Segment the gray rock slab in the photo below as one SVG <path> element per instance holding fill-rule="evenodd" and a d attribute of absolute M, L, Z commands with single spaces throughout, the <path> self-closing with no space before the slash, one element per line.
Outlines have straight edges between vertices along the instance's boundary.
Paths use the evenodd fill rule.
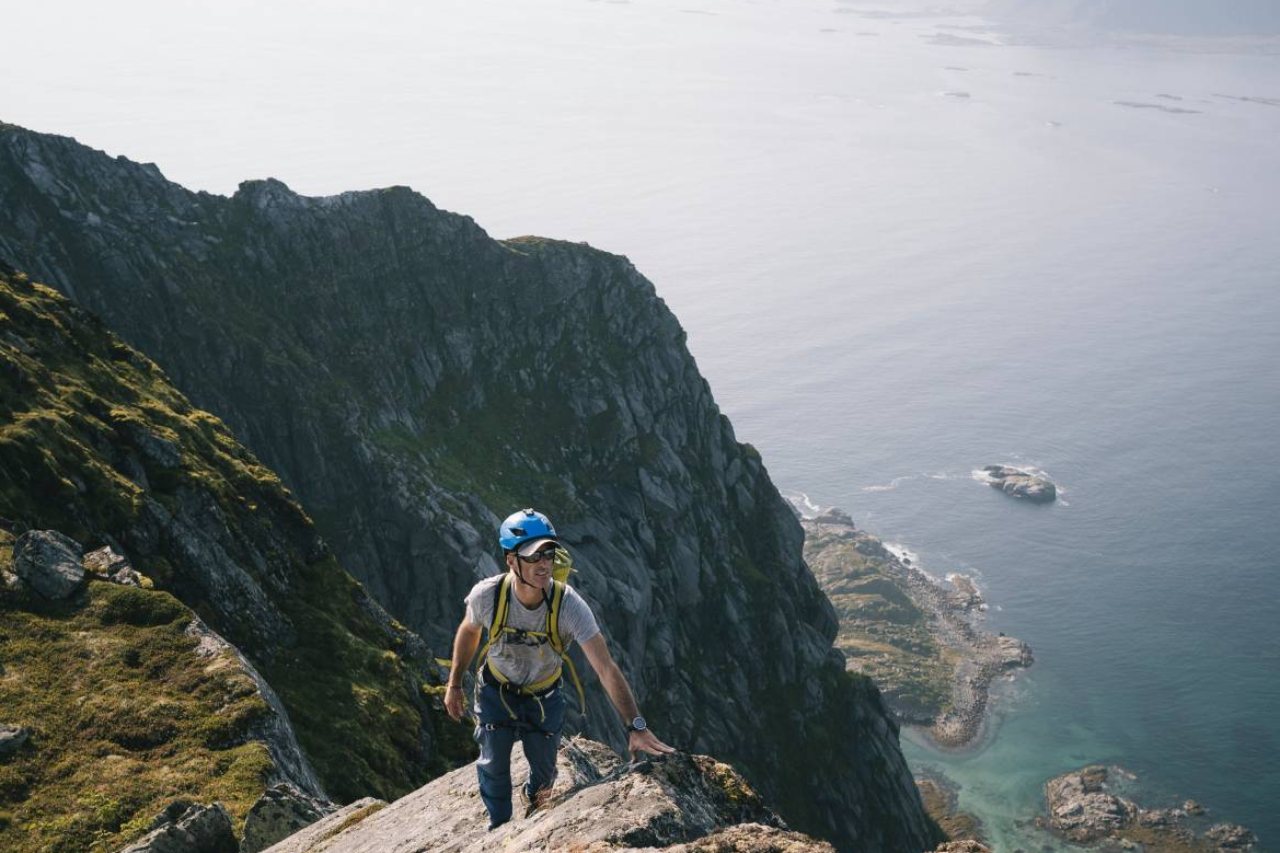
<path fill-rule="evenodd" d="M 624 763 L 605 745 L 577 737 L 563 744 L 557 762 L 558 780 L 547 805 L 525 818 L 518 812 L 511 822 L 491 831 L 478 793 L 475 765 L 459 768 L 380 810 L 366 809 L 364 813 L 337 813 L 268 849 L 269 853 L 478 853 L 489 850 L 628 850 L 633 848 L 687 850 L 701 841 L 728 831 L 737 836 L 775 835 L 786 827 L 734 770 L 707 757 L 678 753 L 661 759 Z M 527 775 L 527 764 L 517 748 L 512 763 L 513 784 L 519 786 Z M 784 834 L 814 846 L 796 850 L 830 850 L 805 836 Z"/>
<path fill-rule="evenodd" d="M 18 576 L 38 593 L 48 599 L 55 600 L 66 598 L 78 590 L 85 580 L 86 572 L 81 563 L 82 547 L 74 540 L 56 531 L 46 530 L 24 532 L 15 542 L 13 551 L 14 567 Z"/>

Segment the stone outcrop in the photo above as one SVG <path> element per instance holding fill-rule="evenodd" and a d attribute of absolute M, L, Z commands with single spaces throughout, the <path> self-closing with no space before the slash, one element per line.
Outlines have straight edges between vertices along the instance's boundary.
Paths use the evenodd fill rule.
<path fill-rule="evenodd" d="M 502 514 L 533 504 L 551 515 L 575 555 L 577 587 L 594 607 L 654 729 L 667 741 L 732 762 L 796 826 L 850 849 L 918 851 L 934 840 L 897 744 L 897 731 L 873 688 L 847 676 L 833 644 L 837 618 L 801 558 L 802 532 L 751 447 L 738 443 L 684 345 L 684 332 L 653 289 L 626 259 L 578 245 L 533 238 L 493 241 L 469 218 L 443 212 L 406 187 L 305 199 L 274 180 L 246 182 L 231 199 L 188 191 L 164 180 L 156 168 L 114 159 L 69 140 L 0 127 L 0 253 L 79 301 L 153 358 L 198 404 L 215 412 L 297 493 L 342 562 L 394 616 L 437 648 L 447 648 L 469 586 L 498 568 L 493 533 Z M 137 484 L 165 480 L 168 436 L 154 430 L 128 437 L 132 453 L 117 469 Z M 622 749 L 622 732 L 602 690 L 588 682 L 588 714 L 571 724 Z M 177 512 L 148 504 L 151 525 L 160 529 L 212 526 L 196 501 L 184 501 Z M 224 584 L 243 599 L 259 632 L 290 638 L 287 628 L 229 572 Z M 197 566 L 226 566 L 216 552 L 194 549 L 186 556 Z M 216 575 L 192 571 L 206 588 Z"/>
<path fill-rule="evenodd" d="M 237 853 L 238 848 L 230 817 L 222 806 L 216 803 L 210 805 L 194 804 L 187 801 L 176 801 L 158 815 L 147 834 L 137 842 L 122 849 L 119 853 Z"/>
<path fill-rule="evenodd" d="M 1046 478 L 1021 469 L 1002 465 L 988 465 L 982 469 L 985 481 L 991 486 L 1000 490 L 1008 495 L 1035 503 L 1051 503 L 1057 498 L 1057 487 L 1053 482 Z"/>
<path fill-rule="evenodd" d="M 576 737 L 563 744 L 557 763 L 558 777 L 549 800 L 537 811 L 491 831 L 478 795 L 475 767 L 464 767 L 383 808 L 331 816 L 271 848 L 269 853 L 355 853 L 359 851 L 449 851 L 453 853 L 480 853 L 494 849 L 611 851 L 641 848 L 668 851 L 783 850 L 798 853 L 832 853 L 830 845 L 789 831 L 753 789 L 732 769 L 706 756 L 679 754 L 627 764 L 605 745 Z M 513 762 L 513 779 L 518 781 L 528 773 L 518 750 Z"/>
<path fill-rule="evenodd" d="M 22 534 L 13 546 L 13 563 L 16 575 L 47 599 L 58 600 L 71 596 L 83 586 L 86 572 L 81 562 L 83 549 L 76 541 L 56 531 L 36 530 Z"/>
<path fill-rule="evenodd" d="M 246 815 L 239 853 L 257 853 L 312 824 L 335 810 L 332 804 L 308 795 L 291 785 L 283 783 L 269 787 Z"/>

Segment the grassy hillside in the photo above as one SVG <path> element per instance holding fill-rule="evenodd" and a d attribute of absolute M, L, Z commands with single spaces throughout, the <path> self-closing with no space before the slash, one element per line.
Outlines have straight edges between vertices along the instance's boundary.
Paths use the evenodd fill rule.
<path fill-rule="evenodd" d="M 90 548 L 110 543 L 155 583 L 156 593 L 92 584 L 85 604 L 28 609 L 7 599 L 0 608 L 0 661 L 6 667 L 3 684 L 39 685 L 20 705 L 0 697 L 2 722 L 36 726 L 41 744 L 60 743 L 57 766 L 41 754 L 39 775 L 21 763 L 5 766 L 0 803 L 9 823 L 43 821 L 68 840 L 151 817 L 145 792 L 103 804 L 99 816 L 73 818 L 39 809 L 90 779 L 111 778 L 72 757 L 123 755 L 126 763 L 163 754 L 169 787 L 221 795 L 213 780 L 230 778 L 227 805 L 234 811 L 255 772 L 254 747 L 210 751 L 208 726 L 241 725 L 253 716 L 253 702 L 231 713 L 238 690 L 199 681 L 183 659 L 188 606 L 248 655 L 279 694 L 328 793 L 340 801 L 362 796 L 396 797 L 471 755 L 470 739 L 442 716 L 427 649 L 382 612 L 336 561 L 281 481 L 240 445 L 218 418 L 191 406 L 159 368 L 57 292 L 0 268 L 0 516 L 9 530 L 55 528 Z M 115 730 L 149 720 L 171 735 L 156 744 Z M 211 723 L 201 704 L 204 690 L 221 694 L 225 712 Z M 77 709 L 50 729 L 54 707 Z"/>

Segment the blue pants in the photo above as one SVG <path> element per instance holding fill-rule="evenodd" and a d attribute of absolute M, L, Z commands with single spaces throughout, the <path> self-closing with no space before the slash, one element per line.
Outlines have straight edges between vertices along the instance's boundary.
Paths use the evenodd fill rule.
<path fill-rule="evenodd" d="M 507 822 L 512 814 L 510 759 L 515 740 L 520 739 L 530 772 L 525 789 L 531 802 L 538 792 L 551 787 L 555 780 L 555 765 L 564 718 L 565 701 L 561 682 L 540 696 L 530 696 L 482 681 L 476 698 L 475 713 L 478 724 L 474 733 L 481 749 L 477 767 L 480 794 L 490 818 L 490 829 Z"/>

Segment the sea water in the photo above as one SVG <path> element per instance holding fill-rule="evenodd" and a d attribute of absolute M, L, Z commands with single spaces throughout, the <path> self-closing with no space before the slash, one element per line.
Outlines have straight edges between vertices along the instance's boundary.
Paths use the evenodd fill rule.
<path fill-rule="evenodd" d="M 1280 273 L 1280 58 L 1270 51 L 1184 41 L 1025 43 L 975 18 L 815 2 L 462 2 L 346 4 L 302 4 L 38 4 L 10 11 L 0 118 L 158 164 L 172 180 L 226 194 L 242 179 L 273 175 L 308 195 L 406 183 L 502 237 L 533 233 L 582 241 L 630 256 L 680 317 L 700 366 L 741 439 L 757 445 L 779 487 L 849 511 L 859 525 L 915 553 L 927 572 L 974 574 L 992 606 L 988 624 L 1031 643 L 1037 664 L 1002 691 L 991 727 L 977 748 L 943 755 L 905 734 L 910 762 L 947 774 L 1001 851 L 1045 843 L 1026 822 L 1043 807 L 1041 785 L 1052 775 L 1098 761 L 1128 767 L 1151 806 L 1198 799 L 1219 819 L 1249 824 L 1269 848 L 1280 844 L 1280 627 Z M 1059 483 L 1062 499 L 1050 506 L 1023 505 L 977 482 L 972 472 L 992 462 L 1036 467 Z"/>

